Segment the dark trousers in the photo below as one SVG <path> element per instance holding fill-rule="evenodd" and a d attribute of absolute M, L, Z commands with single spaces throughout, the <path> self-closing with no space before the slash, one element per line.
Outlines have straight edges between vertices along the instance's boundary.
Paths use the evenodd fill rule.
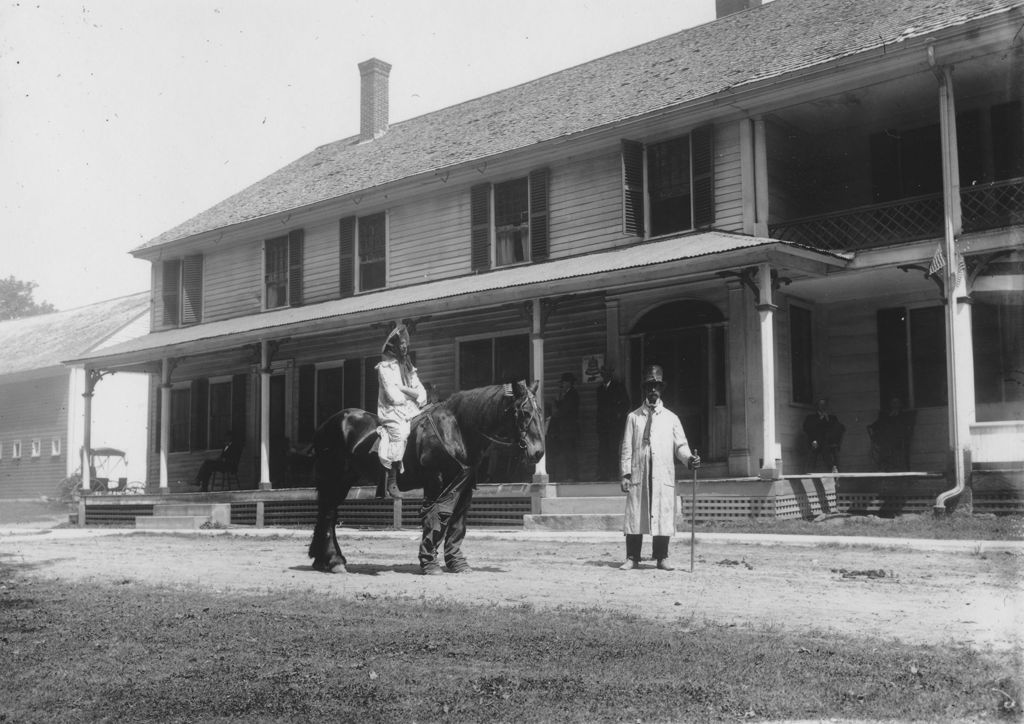
<path fill-rule="evenodd" d="M 626 534 L 626 557 L 631 560 L 638 562 L 641 558 L 641 553 L 643 534 Z M 668 555 L 670 536 L 652 536 L 652 559 L 657 560 L 667 559 Z"/>

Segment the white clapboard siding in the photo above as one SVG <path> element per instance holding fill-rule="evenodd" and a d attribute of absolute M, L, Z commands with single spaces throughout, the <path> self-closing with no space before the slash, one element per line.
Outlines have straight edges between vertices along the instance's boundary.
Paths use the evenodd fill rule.
<path fill-rule="evenodd" d="M 389 211 L 389 248 L 388 269 L 390 286 L 401 286 L 465 274 L 470 271 L 470 229 L 469 188 L 438 189 L 431 195 Z"/>
<path fill-rule="evenodd" d="M 715 214 L 714 228 L 739 232 L 743 230 L 742 210 L 743 206 L 738 125 L 734 123 L 716 124 L 714 138 L 715 159 L 714 174 Z"/>
<path fill-rule="evenodd" d="M 551 176 L 550 219 L 551 257 L 556 258 L 578 255 L 636 242 L 635 237 L 624 235 L 622 225 L 622 193 L 621 161 L 618 149 L 613 153 L 553 167 Z"/>
<path fill-rule="evenodd" d="M 338 298 L 339 294 L 339 232 L 338 219 L 307 226 L 304 229 L 303 304 L 310 304 Z"/>
<path fill-rule="evenodd" d="M 204 256 L 204 322 L 258 313 L 262 304 L 262 242 L 255 242 L 247 244 L 236 245 L 225 248 L 215 248 Z"/>

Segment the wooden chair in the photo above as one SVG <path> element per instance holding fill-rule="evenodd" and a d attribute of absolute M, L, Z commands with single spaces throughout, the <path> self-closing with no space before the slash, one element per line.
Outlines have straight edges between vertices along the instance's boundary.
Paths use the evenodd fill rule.
<path fill-rule="evenodd" d="M 216 488 L 219 476 L 222 488 L 223 490 L 236 489 L 242 489 L 238 477 L 238 468 L 240 459 L 244 448 L 243 444 L 231 445 L 223 461 L 224 464 L 218 467 L 212 474 L 210 482 L 210 491 Z"/>

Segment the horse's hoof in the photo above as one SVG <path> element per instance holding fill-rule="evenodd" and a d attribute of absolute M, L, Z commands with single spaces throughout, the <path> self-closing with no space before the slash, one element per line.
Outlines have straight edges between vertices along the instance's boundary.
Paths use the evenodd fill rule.
<path fill-rule="evenodd" d="M 316 570 L 327 573 L 346 573 L 347 571 L 344 561 L 335 560 L 326 562 L 320 561 L 314 561 L 313 568 Z"/>
<path fill-rule="evenodd" d="M 437 575 L 442 574 L 441 568 L 436 562 L 432 562 L 421 566 L 421 573 L 424 575 Z"/>
<path fill-rule="evenodd" d="M 446 564 L 450 573 L 467 573 L 472 572 L 472 569 L 466 560 L 459 560 Z"/>

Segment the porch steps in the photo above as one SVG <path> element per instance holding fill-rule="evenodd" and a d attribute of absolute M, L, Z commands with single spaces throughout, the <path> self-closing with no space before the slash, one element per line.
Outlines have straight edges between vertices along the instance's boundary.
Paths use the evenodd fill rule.
<path fill-rule="evenodd" d="M 158 503 L 153 505 L 153 514 L 149 516 L 135 516 L 135 528 L 146 530 L 197 530 L 208 524 L 226 528 L 230 524 L 231 508 L 230 503 Z"/>

